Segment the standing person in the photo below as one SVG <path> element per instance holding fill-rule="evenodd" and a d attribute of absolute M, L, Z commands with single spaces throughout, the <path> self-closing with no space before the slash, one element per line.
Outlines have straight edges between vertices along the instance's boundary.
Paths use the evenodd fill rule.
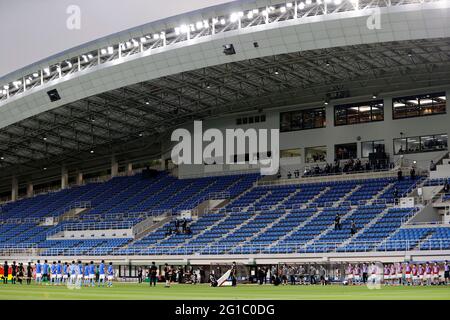
<path fill-rule="evenodd" d="M 77 278 L 76 269 L 75 261 L 72 261 L 72 262 L 68 269 L 69 271 L 69 282 L 68 280 L 69 285 L 74 285 L 76 282 L 76 276 Z"/>
<path fill-rule="evenodd" d="M 16 284 L 17 270 L 17 266 L 15 261 L 14 260 L 11 266 L 11 282 L 12 284 Z"/>
<path fill-rule="evenodd" d="M 439 285 L 440 281 L 439 276 L 440 270 L 439 265 L 435 262 L 432 269 L 433 273 L 433 284 L 435 285 Z"/>
<path fill-rule="evenodd" d="M 431 285 L 432 277 L 432 270 L 431 266 L 429 262 L 427 262 L 425 266 L 426 282 L 427 285 Z"/>
<path fill-rule="evenodd" d="M 397 188 L 394 188 L 393 195 L 394 200 L 394 204 L 397 205 L 399 204 L 399 192 Z"/>
<path fill-rule="evenodd" d="M 90 285 L 90 274 L 89 270 L 90 268 L 88 263 L 86 261 L 84 268 L 84 286 L 87 287 Z"/>
<path fill-rule="evenodd" d="M 108 282 L 107 283 L 107 287 L 112 287 L 113 283 L 112 283 L 114 276 L 114 270 L 112 262 L 110 262 L 107 271 L 107 278 Z"/>
<path fill-rule="evenodd" d="M 170 287 L 171 280 L 172 274 L 172 270 L 166 262 L 164 269 L 165 287 L 168 288 Z"/>
<path fill-rule="evenodd" d="M 98 269 L 99 271 L 99 278 L 98 285 L 100 288 L 100 285 L 104 286 L 105 284 L 105 276 L 106 278 L 105 267 L 104 260 L 102 260 L 100 264 Z"/>
<path fill-rule="evenodd" d="M 65 284 L 67 283 L 70 275 L 68 262 L 65 262 L 63 266 L 63 278 L 62 282 Z"/>
<path fill-rule="evenodd" d="M 17 276 L 17 280 L 22 286 L 23 282 L 24 272 L 24 268 L 23 263 L 19 263 L 18 267 Z"/>
<path fill-rule="evenodd" d="M 352 236 L 356 234 L 357 233 L 357 229 L 356 224 L 354 220 L 352 220 L 351 225 L 351 234 Z"/>
<path fill-rule="evenodd" d="M 348 284 L 351 285 L 353 284 L 353 266 L 350 264 L 348 264 L 346 271 Z"/>
<path fill-rule="evenodd" d="M 450 267 L 447 260 L 446 260 L 444 264 L 444 284 L 447 284 L 448 286 L 450 279 Z"/>
<path fill-rule="evenodd" d="M 362 266 L 362 280 L 364 284 L 366 284 L 368 280 L 368 265 L 365 263 L 363 263 Z"/>
<path fill-rule="evenodd" d="M 48 268 L 49 268 L 47 260 L 45 260 L 42 268 L 42 281 L 48 282 L 49 278 L 48 280 Z"/>
<path fill-rule="evenodd" d="M 56 271 L 57 267 L 56 266 L 56 262 L 54 261 L 50 267 L 50 277 L 51 281 L 50 279 L 51 284 L 56 285 Z"/>
<path fill-rule="evenodd" d="M 4 269 L 4 274 L 3 279 L 4 277 L 4 284 L 7 284 L 8 282 L 9 271 L 9 267 L 7 262 L 6 260 L 3 267 Z"/>
<path fill-rule="evenodd" d="M 28 262 L 27 269 L 27 285 L 30 285 L 31 284 L 31 280 L 33 275 L 33 269 L 31 263 L 32 262 Z"/>
<path fill-rule="evenodd" d="M 326 285 L 326 270 L 321 264 L 320 269 L 320 280 L 322 286 Z"/>
<path fill-rule="evenodd" d="M 419 278 L 419 284 L 423 286 L 424 285 L 425 273 L 425 268 L 421 265 L 423 264 L 419 264 L 418 270 Z"/>
<path fill-rule="evenodd" d="M 83 273 L 84 271 L 82 262 L 79 259 L 78 264 L 76 269 L 77 271 L 77 278 L 76 285 L 77 287 L 81 287 L 83 282 Z"/>
<path fill-rule="evenodd" d="M 416 178 L 416 172 L 414 167 L 412 167 L 410 171 L 410 179 L 414 181 Z"/>
<path fill-rule="evenodd" d="M 230 276 L 231 276 L 232 285 L 234 288 L 237 284 L 237 276 L 236 278 L 237 269 L 236 262 L 233 262 L 232 264 Z"/>
<path fill-rule="evenodd" d="M 155 262 L 152 262 L 152 264 L 150 268 L 150 286 L 152 286 L 152 285 L 156 287 L 157 279 L 157 268 Z"/>
<path fill-rule="evenodd" d="M 411 271 L 412 273 L 412 285 L 414 286 L 418 285 L 418 279 L 419 281 L 418 273 L 418 269 L 416 265 L 417 264 L 413 264 Z"/>
<path fill-rule="evenodd" d="M 42 278 L 42 265 L 40 264 L 40 260 L 37 260 L 37 262 L 35 266 L 36 276 L 36 284 L 41 284 Z"/>
<path fill-rule="evenodd" d="M 59 286 L 61 284 L 63 276 L 63 268 L 61 264 L 61 263 L 60 259 L 57 263 L 56 268 L 56 284 Z"/>
<path fill-rule="evenodd" d="M 93 287 L 95 287 L 96 277 L 96 269 L 93 261 L 91 261 L 89 267 L 89 275 L 90 285 Z"/>
<path fill-rule="evenodd" d="M 335 219 L 335 230 L 341 230 L 341 228 L 340 219 L 341 219 L 339 214 L 340 213 L 336 214 Z"/>
<path fill-rule="evenodd" d="M 412 270 L 411 266 L 409 262 L 407 262 L 405 268 L 405 278 L 407 286 L 412 285 L 412 273 L 411 275 Z"/>
<path fill-rule="evenodd" d="M 142 282 L 143 278 L 142 280 L 143 275 L 143 271 L 141 267 L 139 267 L 138 272 L 138 282 L 140 285 L 143 281 Z"/>

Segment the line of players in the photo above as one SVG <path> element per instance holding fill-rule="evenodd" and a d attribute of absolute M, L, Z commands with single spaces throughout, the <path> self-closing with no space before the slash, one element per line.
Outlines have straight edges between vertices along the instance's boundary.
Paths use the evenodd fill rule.
<path fill-rule="evenodd" d="M 114 269 L 111 261 L 107 267 L 103 259 L 97 267 L 93 261 L 84 264 L 80 261 L 76 262 L 74 261 L 70 264 L 67 262 L 63 263 L 54 261 L 55 262 L 49 264 L 46 259 L 42 265 L 39 260 L 36 261 L 35 268 L 35 276 L 36 284 L 42 284 L 45 280 L 54 285 L 71 285 L 80 287 L 83 286 L 87 287 L 96 285 L 96 272 L 98 272 L 98 287 L 103 286 L 112 287 L 112 282 L 114 278 Z"/>
<path fill-rule="evenodd" d="M 429 285 L 450 284 L 450 266 L 446 260 L 442 268 L 444 272 L 441 276 L 441 268 L 437 262 L 432 263 L 427 261 L 425 264 L 397 263 L 387 264 L 383 265 L 382 276 L 383 274 L 382 281 L 385 285 L 411 285 L 415 286 L 420 285 Z M 381 271 L 375 263 L 370 266 L 366 264 L 361 265 L 357 264 L 353 265 L 349 264 L 346 269 L 346 279 L 350 285 L 357 284 L 366 283 L 368 275 L 381 275 Z"/>

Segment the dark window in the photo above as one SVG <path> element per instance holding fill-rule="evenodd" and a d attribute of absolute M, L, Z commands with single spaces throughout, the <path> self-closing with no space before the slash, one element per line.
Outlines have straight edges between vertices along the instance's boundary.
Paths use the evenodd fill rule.
<path fill-rule="evenodd" d="M 357 144 L 355 143 L 350 143 L 346 144 L 343 144 L 335 145 L 335 159 L 340 160 L 352 159 L 356 159 L 357 157 Z"/>
<path fill-rule="evenodd" d="M 376 141 L 372 141 L 362 142 L 361 145 L 361 154 L 362 158 L 368 158 L 371 153 L 384 152 L 385 152 L 385 145 L 384 140 L 380 140 Z"/>
<path fill-rule="evenodd" d="M 360 123 L 364 123 L 384 120 L 384 104 L 382 99 L 374 101 L 355 103 L 343 105 L 339 105 L 335 106 L 335 126 L 356 124 Z"/>
<path fill-rule="evenodd" d="M 280 128 L 281 132 L 285 132 L 301 130 L 312 129 L 317 128 L 321 128 L 325 127 L 325 108 L 318 108 L 316 109 L 301 110 L 282 113 L 280 115 Z"/>
<path fill-rule="evenodd" d="M 261 115 L 260 118 L 260 122 L 265 122 L 266 120 L 266 115 Z"/>
<path fill-rule="evenodd" d="M 242 123 L 242 119 L 240 118 L 239 117 L 236 121 L 237 125 L 241 125 Z"/>
<path fill-rule="evenodd" d="M 414 137 L 410 137 L 394 139 L 394 154 L 398 155 L 401 154 L 405 154 L 425 152 L 443 151 L 448 149 L 448 138 L 447 134 L 439 134 L 435 135 L 422 136 Z"/>
<path fill-rule="evenodd" d="M 445 92 L 439 92 L 441 93 L 436 93 L 403 97 L 393 98 L 392 102 L 393 106 L 393 118 L 398 119 L 416 117 L 432 115 L 437 114 L 446 114 L 446 97 Z"/>

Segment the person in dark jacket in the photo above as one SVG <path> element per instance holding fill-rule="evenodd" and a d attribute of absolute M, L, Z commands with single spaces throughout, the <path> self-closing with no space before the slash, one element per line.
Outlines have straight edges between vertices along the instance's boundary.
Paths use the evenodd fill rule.
<path fill-rule="evenodd" d="M 14 260 L 11 266 L 11 273 L 12 279 L 11 283 L 14 284 L 16 283 L 17 271 L 17 266 L 15 261 Z"/>
<path fill-rule="evenodd" d="M 9 267 L 7 262 L 6 260 L 3 267 L 4 269 L 4 274 L 3 278 L 4 284 L 7 284 L 7 281 L 9 273 Z"/>

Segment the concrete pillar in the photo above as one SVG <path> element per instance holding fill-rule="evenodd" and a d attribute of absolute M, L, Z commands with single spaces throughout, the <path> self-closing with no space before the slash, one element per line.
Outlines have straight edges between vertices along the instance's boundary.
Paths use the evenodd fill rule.
<path fill-rule="evenodd" d="M 18 180 L 16 176 L 13 176 L 12 178 L 12 182 L 11 197 L 12 201 L 16 201 L 18 199 L 19 191 L 18 184 Z"/>
<path fill-rule="evenodd" d="M 78 186 L 83 184 L 83 173 L 81 172 L 77 172 L 76 177 L 76 185 L 78 185 Z"/>
<path fill-rule="evenodd" d="M 132 163 L 128 163 L 126 167 L 126 169 L 127 175 L 131 175 L 133 171 L 133 167 Z"/>
<path fill-rule="evenodd" d="M 68 187 L 68 183 L 69 179 L 68 170 L 64 165 L 61 170 L 61 189 L 64 189 Z"/>
<path fill-rule="evenodd" d="M 111 177 L 116 177 L 118 174 L 119 165 L 117 161 L 115 156 L 113 155 L 111 158 Z"/>
<path fill-rule="evenodd" d="M 27 185 L 27 190 L 26 188 L 27 192 L 26 190 L 27 194 L 27 197 L 32 197 L 34 194 L 34 186 L 32 182 L 28 182 Z"/>

